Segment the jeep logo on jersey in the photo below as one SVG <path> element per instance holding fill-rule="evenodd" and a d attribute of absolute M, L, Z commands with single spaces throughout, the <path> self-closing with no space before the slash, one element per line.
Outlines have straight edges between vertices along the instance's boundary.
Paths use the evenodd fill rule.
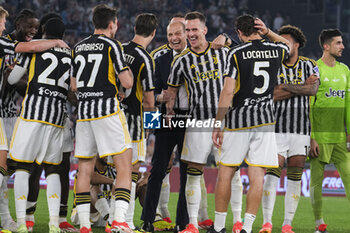
<path fill-rule="evenodd" d="M 160 129 L 161 127 L 161 113 L 157 111 L 158 112 L 144 112 L 143 117 L 143 123 L 144 129 Z"/>
<path fill-rule="evenodd" d="M 329 92 L 325 93 L 325 96 L 329 98 L 334 97 L 341 97 L 343 99 L 345 96 L 345 90 L 334 90 L 331 88 L 329 88 Z"/>

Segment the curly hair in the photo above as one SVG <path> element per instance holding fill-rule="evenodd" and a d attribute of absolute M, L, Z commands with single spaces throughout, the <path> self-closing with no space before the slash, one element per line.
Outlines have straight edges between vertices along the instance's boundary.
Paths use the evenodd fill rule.
<path fill-rule="evenodd" d="M 294 40 L 298 43 L 299 43 L 299 49 L 303 48 L 305 45 L 307 41 L 305 36 L 301 29 L 295 26 L 289 25 L 284 25 L 286 26 L 282 26 L 278 31 L 278 34 L 281 35 L 291 35 Z"/>

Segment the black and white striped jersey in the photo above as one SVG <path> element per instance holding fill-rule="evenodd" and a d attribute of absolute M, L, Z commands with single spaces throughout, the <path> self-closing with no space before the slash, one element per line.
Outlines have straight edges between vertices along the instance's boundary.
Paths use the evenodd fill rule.
<path fill-rule="evenodd" d="M 130 95 L 122 101 L 122 105 L 124 110 L 128 125 L 130 135 L 133 142 L 139 141 L 144 138 L 142 119 L 142 108 L 143 92 L 153 91 L 154 87 L 154 83 L 153 80 L 154 76 L 155 68 L 154 60 L 142 46 L 132 41 L 123 44 L 125 60 L 126 63 L 130 68 L 133 74 L 134 80 Z"/>
<path fill-rule="evenodd" d="M 17 46 L 18 42 L 16 41 L 10 40 L 6 38 L 2 37 L 0 37 L 0 57 L 2 57 L 6 55 L 6 54 L 13 55 L 15 54 L 15 47 Z"/>
<path fill-rule="evenodd" d="M 19 98 L 19 95 L 16 90 L 15 87 L 9 85 L 5 85 L 5 83 L 4 82 L 4 87 L 1 86 L 2 94 L 1 92 L 0 103 L 0 117 L 6 118 L 11 117 L 16 117 L 17 115 L 17 103 L 16 103 Z M 3 63 L 5 64 L 1 64 L 1 75 L 3 75 L 4 70 L 9 66 L 15 64 L 15 62 L 19 60 L 22 55 L 23 57 L 23 55 L 19 53 L 15 53 L 14 55 L 10 55 L 8 54 L 3 57 Z M 9 34 L 4 37 L 10 41 L 14 41 L 10 34 Z"/>
<path fill-rule="evenodd" d="M 28 79 L 28 83 L 26 93 L 23 102 L 20 116 L 23 120 L 39 122 L 52 125 L 63 128 L 66 116 L 66 101 L 70 82 L 71 54 L 71 50 L 64 48 L 53 48 L 44 52 L 31 54 L 27 54 L 19 61 L 19 65 L 27 69 L 29 74 Z"/>
<path fill-rule="evenodd" d="M 277 82 L 278 72 L 283 61 L 288 57 L 289 51 L 288 46 L 282 43 L 262 40 L 253 40 L 230 49 L 228 54 L 225 72 L 225 78 L 232 78 L 236 79 L 236 86 L 235 95 L 232 102 L 232 106 L 225 118 L 225 127 L 230 130 L 231 129 L 235 130 L 245 128 L 257 127 L 263 125 L 275 123 L 273 95 L 274 88 Z"/>
<path fill-rule="evenodd" d="M 198 54 L 189 48 L 179 55 L 174 58 L 171 69 L 168 81 L 168 86 L 178 87 L 182 85 L 185 85 L 188 94 L 189 102 L 189 113 L 193 119 L 203 120 L 208 119 L 215 118 L 219 100 L 219 96 L 223 86 L 223 77 L 228 49 L 225 47 L 217 50 L 213 49 L 211 43 L 209 43 L 208 48 L 203 52 Z"/>
<path fill-rule="evenodd" d="M 118 90 L 116 83 L 117 81 L 118 74 L 128 69 L 124 61 L 123 48 L 119 42 L 104 35 L 94 34 L 84 39 L 76 44 L 72 52 L 73 59 L 72 66 L 72 77 L 76 78 L 78 105 L 78 121 L 91 120 L 102 118 L 115 114 L 119 111 L 119 102 L 117 98 Z"/>
<path fill-rule="evenodd" d="M 311 125 L 310 127 L 309 113 L 310 109 L 309 96 L 293 96 L 291 98 L 275 102 L 276 129 L 275 129 L 276 133 L 293 133 L 306 135 L 310 135 Z M 278 84 L 304 84 L 307 78 L 313 74 L 318 73 L 317 63 L 313 60 L 305 57 L 300 56 L 297 61 L 293 66 L 287 66 L 284 62 L 280 70 L 278 78 Z"/>
<path fill-rule="evenodd" d="M 172 51 L 172 48 L 168 45 L 170 44 L 165 44 L 161 46 L 152 51 L 150 54 L 153 58 L 154 60 L 160 56 L 161 56 L 170 51 Z"/>

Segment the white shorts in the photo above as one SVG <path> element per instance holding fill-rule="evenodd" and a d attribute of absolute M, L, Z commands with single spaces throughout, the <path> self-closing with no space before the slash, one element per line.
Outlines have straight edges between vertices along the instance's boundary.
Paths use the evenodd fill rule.
<path fill-rule="evenodd" d="M 70 119 L 67 117 L 65 122 L 64 129 L 64 138 L 63 149 L 63 153 L 70 152 L 72 152 L 74 150 L 74 146 L 73 141 L 71 127 L 70 123 Z"/>
<path fill-rule="evenodd" d="M 206 164 L 207 162 L 208 157 L 212 150 L 213 150 L 212 133 L 211 129 L 207 128 L 187 128 L 185 134 L 184 139 L 183 150 L 182 148 L 181 159 L 185 162 L 191 162 L 201 164 Z"/>
<path fill-rule="evenodd" d="M 4 123 L 3 118 L 0 118 L 0 150 L 4 150 L 8 151 L 8 140 L 6 132 L 6 128 L 4 127 L 6 127 Z"/>
<path fill-rule="evenodd" d="M 310 146 L 310 136 L 297 134 L 285 133 L 276 133 L 276 138 L 277 148 L 278 154 L 286 158 L 293 157 L 291 156 L 298 155 L 302 155 L 307 156 L 308 151 Z"/>
<path fill-rule="evenodd" d="M 144 162 L 145 160 L 147 146 L 146 145 L 146 139 L 144 139 L 137 142 L 132 142 L 132 147 L 133 151 L 132 162 L 133 165 L 137 163 L 138 162 Z"/>
<path fill-rule="evenodd" d="M 11 139 L 16 122 L 17 118 L 18 117 L 5 117 L 7 118 L 3 118 L 4 126 L 7 137 L 7 142 L 11 142 Z M 8 157 L 9 158 L 10 158 L 9 154 Z"/>
<path fill-rule="evenodd" d="M 61 163 L 62 159 L 63 131 L 63 129 L 52 125 L 36 122 L 30 121 L 26 121 L 18 117 L 14 130 L 9 150 L 10 156 L 13 160 L 20 162 L 24 162 L 31 163 L 35 161 L 39 164 L 44 163 L 57 165 Z"/>
<path fill-rule="evenodd" d="M 221 164 L 227 166 L 239 166 L 244 160 L 247 164 L 251 166 L 266 167 L 278 167 L 278 158 L 277 153 L 276 140 L 274 130 L 274 125 L 268 125 L 264 126 L 248 129 L 233 131 L 225 130 L 224 133 L 223 144 L 220 151 L 219 150 L 220 162 Z"/>
<path fill-rule="evenodd" d="M 77 121 L 76 130 L 76 140 L 75 157 L 80 158 L 94 158 L 98 153 L 100 157 L 110 156 L 120 154 L 132 147 L 127 125 L 124 113 L 120 110 L 117 114 L 100 119 L 87 121 Z"/>

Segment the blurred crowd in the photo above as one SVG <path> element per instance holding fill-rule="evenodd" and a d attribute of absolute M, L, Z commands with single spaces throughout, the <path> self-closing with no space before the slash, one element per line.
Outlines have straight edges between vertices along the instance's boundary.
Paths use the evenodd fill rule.
<path fill-rule="evenodd" d="M 151 0 L 107 0 L 102 2 L 119 9 L 119 30 L 117 34 L 117 39 L 123 43 L 132 39 L 135 16 L 139 13 L 144 12 L 148 12 L 156 14 L 159 20 L 159 25 L 156 40 L 148 47 L 149 51 L 166 42 L 166 26 L 170 18 L 175 14 L 180 13 L 184 14 L 189 11 L 195 10 L 203 12 L 207 16 L 208 24 L 208 39 L 212 39 L 219 34 L 224 32 L 233 35 L 233 23 L 236 17 L 241 14 L 246 12 L 262 18 L 267 25 L 275 30 L 281 26 L 290 22 L 289 16 L 282 16 L 279 13 L 272 15 L 269 10 L 262 12 L 249 12 L 249 0 Z M 67 28 L 66 33 L 65 40 L 72 46 L 80 40 L 93 32 L 93 26 L 91 22 L 92 8 L 102 1 L 94 0 L 4 0 L 0 0 L 1 5 L 10 12 L 7 25 L 8 32 L 12 31 L 13 27 L 13 22 L 17 12 L 24 8 L 34 9 L 39 18 L 46 13 L 51 12 L 58 12 L 62 17 Z"/>

